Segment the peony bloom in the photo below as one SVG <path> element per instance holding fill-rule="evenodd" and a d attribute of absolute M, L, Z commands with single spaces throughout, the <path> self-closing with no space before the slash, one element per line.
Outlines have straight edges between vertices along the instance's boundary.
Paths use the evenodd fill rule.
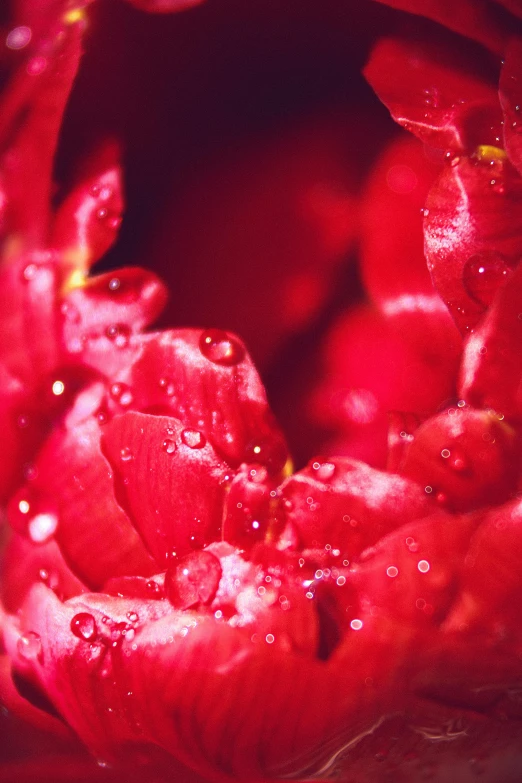
<path fill-rule="evenodd" d="M 146 331 L 165 305 L 165 288 L 152 272 L 133 267 L 93 275 L 91 268 L 115 243 L 124 209 L 118 145 L 109 139 L 77 166 L 76 181 L 53 192 L 53 163 L 64 107 L 77 70 L 88 11 L 62 2 L 44 2 L 37 12 L 21 1 L 6 46 L 23 57 L 15 65 L 2 103 L 0 323 L 1 418 L 5 449 L 0 462 L 0 491 L 6 511 L 2 574 L 0 699 L 5 736 L 22 747 L 0 766 L 0 780 L 265 781 L 272 779 L 415 782 L 422 779 L 518 783 L 522 774 L 520 703 L 522 638 L 520 633 L 522 286 L 518 227 L 521 192 L 517 115 L 522 66 L 519 39 L 508 40 L 519 20 L 492 2 L 478 21 L 467 2 L 449 31 L 429 23 L 413 36 L 403 27 L 376 43 L 366 68 L 367 78 L 397 120 L 421 140 L 393 140 L 375 164 L 354 218 L 355 190 L 335 199 L 291 170 L 287 192 L 305 205 L 318 232 L 317 249 L 332 270 L 358 233 L 365 298 L 333 323 L 324 340 L 325 375 L 304 390 L 301 410 L 332 431 L 327 453 L 297 471 L 245 342 L 216 325 Z M 300 329 L 327 296 L 323 291 L 300 309 L 300 273 L 293 258 L 288 270 L 271 269 L 289 295 L 281 299 L 281 329 L 276 317 L 259 352 L 269 355 L 277 336 Z M 193 3 L 140 1 L 133 4 L 150 11 L 176 10 Z M 24 731 L 44 758 L 23 765 Z M 443 7 L 429 3 L 430 17 L 449 24 Z"/>

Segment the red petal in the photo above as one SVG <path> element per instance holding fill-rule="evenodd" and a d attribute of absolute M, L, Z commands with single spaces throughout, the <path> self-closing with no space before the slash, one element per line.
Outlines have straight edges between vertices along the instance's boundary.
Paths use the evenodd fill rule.
<path fill-rule="evenodd" d="M 178 419 L 130 412 L 115 418 L 103 428 L 103 448 L 115 472 L 117 492 L 135 525 L 159 563 L 165 563 L 167 557 L 180 556 L 194 549 L 198 549 L 220 538 L 225 488 L 224 482 L 228 467 L 217 456 L 201 431 L 186 428 Z"/>
<path fill-rule="evenodd" d="M 434 40 L 418 38 L 418 30 L 413 38 L 387 38 L 379 41 L 364 72 L 371 85 L 397 122 L 431 146 L 455 152 L 472 151 L 480 144 L 498 144 L 501 120 L 498 102 L 496 74 L 491 74 L 487 65 L 478 61 L 476 55 L 470 57 L 464 42 L 440 35 Z"/>
<path fill-rule="evenodd" d="M 17 495 L 10 504 L 10 517 L 12 524 L 23 529 L 26 535 L 37 534 L 37 541 L 45 540 L 45 531 L 31 527 L 31 522 L 40 515 L 55 518 L 54 535 L 66 560 L 76 575 L 92 587 L 100 587 L 111 576 L 134 574 L 148 575 L 154 573 L 157 568 L 126 515 L 118 505 L 114 495 L 114 481 L 112 472 L 100 449 L 100 427 L 95 420 L 73 424 L 70 429 L 57 429 L 43 448 L 35 465 L 35 477 Z M 25 501 L 28 506 L 20 507 L 20 501 Z"/>
<path fill-rule="evenodd" d="M 282 486 L 282 500 L 287 520 L 297 528 L 302 547 L 324 548 L 327 544 L 333 549 L 337 549 L 350 560 L 391 530 L 413 519 L 425 516 L 433 508 L 432 503 L 421 488 L 399 476 L 382 472 L 352 460 L 336 458 L 327 461 L 319 460 L 312 463 L 304 470 L 289 478 Z"/>
<path fill-rule="evenodd" d="M 488 312 L 473 334 L 469 337 L 465 346 L 461 372 L 460 395 L 471 403 L 480 407 L 490 407 L 509 417 L 519 419 L 522 414 L 522 356 L 520 348 L 522 344 L 522 264 L 520 264 L 501 288 Z"/>
<path fill-rule="evenodd" d="M 201 430 L 219 453 L 231 464 L 236 466 L 245 461 L 262 463 L 277 474 L 285 464 L 287 457 L 285 444 L 269 410 L 263 386 L 251 360 L 239 338 L 218 330 L 190 330 L 186 329 L 149 335 L 141 339 L 142 353 L 129 372 L 115 378 L 129 384 L 133 399 L 132 406 L 140 411 L 153 410 L 178 418 L 185 426 Z"/>
<path fill-rule="evenodd" d="M 62 252 L 73 267 L 85 270 L 102 257 L 115 241 L 120 224 L 124 207 L 118 151 L 110 145 L 93 155 L 88 173 L 66 198 L 60 207 L 55 218 L 51 233 L 51 244 Z"/>
<path fill-rule="evenodd" d="M 496 291 L 522 256 L 522 180 L 500 150 L 486 148 L 477 158 L 456 158 L 442 173 L 428 197 L 425 224 L 426 256 L 434 283 L 462 332 L 474 327 L 493 299 Z"/>

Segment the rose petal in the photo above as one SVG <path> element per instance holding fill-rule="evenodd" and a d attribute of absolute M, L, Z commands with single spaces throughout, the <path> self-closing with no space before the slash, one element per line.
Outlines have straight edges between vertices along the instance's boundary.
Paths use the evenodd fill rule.
<path fill-rule="evenodd" d="M 115 473 L 117 494 L 147 545 L 159 563 L 166 563 L 167 557 L 182 556 L 193 549 L 200 548 L 220 538 L 226 478 L 229 467 L 219 459 L 201 431 L 187 428 L 178 420 L 168 417 L 129 412 L 115 418 L 104 427 L 102 442 L 104 451 Z"/>
<path fill-rule="evenodd" d="M 128 0 L 130 4 L 141 10 L 154 13 L 163 13 L 180 11 L 200 4 L 204 0 Z"/>

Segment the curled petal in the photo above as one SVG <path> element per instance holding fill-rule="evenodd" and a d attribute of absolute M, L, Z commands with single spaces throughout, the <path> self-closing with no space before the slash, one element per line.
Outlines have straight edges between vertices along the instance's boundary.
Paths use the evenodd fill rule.
<path fill-rule="evenodd" d="M 454 152 L 473 151 L 478 144 L 498 144 L 501 119 L 496 88 L 496 74 L 489 72 L 488 65 L 476 57 L 468 58 L 461 41 L 441 36 L 434 40 L 419 39 L 416 31 L 415 36 L 380 39 L 365 70 L 365 76 L 397 122 L 430 146 Z"/>

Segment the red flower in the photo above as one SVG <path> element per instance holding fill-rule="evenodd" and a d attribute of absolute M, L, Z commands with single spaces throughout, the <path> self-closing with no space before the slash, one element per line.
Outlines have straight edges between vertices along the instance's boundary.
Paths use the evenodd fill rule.
<path fill-rule="evenodd" d="M 520 780 L 520 589 L 521 519 L 521 269 L 517 224 L 520 201 L 519 146 L 513 131 L 518 104 L 519 46 L 515 40 L 507 48 L 499 104 L 495 90 L 495 63 L 479 48 L 486 75 L 450 47 L 456 39 L 434 26 L 423 46 L 401 35 L 377 44 L 366 74 L 400 122 L 442 153 L 426 164 L 419 147 L 401 140 L 380 159 L 363 199 L 362 272 L 371 302 L 343 316 L 329 341 L 329 374 L 314 398 L 328 424 L 335 421 L 343 456 L 315 459 L 293 474 L 285 441 L 268 407 L 265 391 L 243 341 L 229 332 L 209 327 L 143 333 L 164 303 L 164 289 L 152 274 L 135 268 L 89 277 L 88 271 L 116 238 L 123 202 L 114 145 L 101 147 L 86 163 L 78 184 L 56 201 L 52 199 L 51 172 L 60 120 L 77 65 L 85 12 L 62 4 L 46 6 L 46 23 L 16 26 L 9 36 L 29 51 L 6 93 L 2 176 L 4 212 L 0 323 L 4 337 L 0 358 L 5 456 L 0 463 L 10 531 L 4 554 L 0 696 L 11 732 L 17 720 L 31 724 L 74 764 L 38 768 L 40 779 L 218 780 L 319 779 L 412 781 L 424 777 L 509 783 Z M 498 51 L 504 29 L 470 28 L 465 4 L 455 27 Z M 425 252 L 436 292 L 423 269 L 416 220 L 434 168 L 437 172 L 424 209 Z M 34 770 L 6 764 L 4 779 L 34 779 Z M 387 411 L 392 411 L 387 451 L 371 442 L 385 433 Z M 463 345 L 443 307 L 445 302 L 464 338 Z M 74 735 L 99 762 L 90 766 Z M 357 346 L 352 360 L 343 358 L 346 343 Z M 506 147 L 501 147 L 501 103 Z M 363 452 L 375 466 L 358 461 Z"/>

